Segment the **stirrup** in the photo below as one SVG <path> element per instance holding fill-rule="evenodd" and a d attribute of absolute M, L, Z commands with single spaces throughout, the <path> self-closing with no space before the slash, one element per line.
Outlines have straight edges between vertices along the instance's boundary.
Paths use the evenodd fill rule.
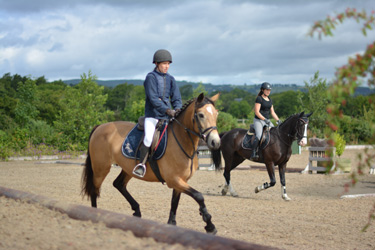
<path fill-rule="evenodd" d="M 132 173 L 137 176 L 141 178 L 143 178 L 146 172 L 146 168 L 145 164 L 141 163 L 140 163 L 138 164 L 137 164 L 134 168 Z"/>

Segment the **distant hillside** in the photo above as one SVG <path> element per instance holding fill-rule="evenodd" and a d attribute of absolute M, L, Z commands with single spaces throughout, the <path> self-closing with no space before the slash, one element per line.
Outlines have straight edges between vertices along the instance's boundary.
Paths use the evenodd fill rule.
<path fill-rule="evenodd" d="M 259 91 L 261 84 L 257 84 L 247 85 L 248 84 L 240 85 L 231 85 L 227 84 L 215 85 L 210 83 L 200 83 L 184 81 L 177 81 L 178 86 L 181 87 L 185 85 L 192 85 L 193 89 L 198 88 L 199 84 L 203 84 L 206 91 L 210 94 L 217 91 L 220 92 L 229 92 L 235 89 L 240 89 L 244 91 L 249 92 L 256 95 Z M 143 80 L 132 79 L 128 80 L 124 79 L 122 80 L 97 80 L 98 85 L 104 86 L 112 88 L 120 84 L 124 84 L 125 83 L 135 85 L 143 85 Z M 290 84 L 272 84 L 272 93 L 278 93 L 292 90 L 295 91 L 300 90 L 298 91 L 306 92 L 306 89 L 304 85 Z M 355 95 L 366 95 L 375 94 L 375 89 L 371 89 L 367 87 L 358 87 L 356 90 Z M 69 85 L 73 85 L 77 84 L 82 80 L 78 79 L 73 79 L 69 80 L 64 80 L 65 83 Z"/>

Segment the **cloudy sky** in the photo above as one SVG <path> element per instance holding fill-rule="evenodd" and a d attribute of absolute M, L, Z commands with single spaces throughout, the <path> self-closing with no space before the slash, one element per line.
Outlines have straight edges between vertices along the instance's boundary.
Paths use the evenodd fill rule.
<path fill-rule="evenodd" d="M 45 76 L 49 81 L 77 78 L 91 70 L 100 80 L 115 79 L 144 79 L 145 75 L 153 69 L 152 60 L 153 53 L 158 49 L 167 49 L 172 53 L 173 61 L 169 72 L 178 80 L 182 80 L 218 84 L 251 84 L 266 81 L 273 83 L 292 83 L 301 84 L 308 81 L 318 69 L 321 77 L 331 79 L 336 68 L 346 63 L 348 57 L 363 51 L 370 42 L 375 40 L 375 31 L 370 32 L 367 37 L 363 36 L 360 30 L 363 26 L 353 21 L 346 22 L 335 31 L 335 36 L 321 39 L 308 37 L 307 34 L 314 22 L 343 11 L 349 6 L 371 13 L 375 8 L 374 0 L 316 0 L 312 1 L 294 0 L 137 0 L 0 0 L 0 75 L 7 73 L 25 75 L 36 77 Z"/>

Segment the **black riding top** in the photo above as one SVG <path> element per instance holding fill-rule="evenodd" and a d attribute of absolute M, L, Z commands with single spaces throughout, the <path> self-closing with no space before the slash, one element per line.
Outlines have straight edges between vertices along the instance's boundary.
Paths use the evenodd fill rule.
<path fill-rule="evenodd" d="M 261 105 L 260 108 L 260 113 L 267 119 L 271 118 L 270 117 L 270 112 L 272 105 L 272 101 L 270 97 L 269 100 L 270 101 L 265 100 L 262 96 L 257 96 L 255 103 L 259 103 Z M 260 119 L 260 118 L 255 115 L 255 118 Z"/>

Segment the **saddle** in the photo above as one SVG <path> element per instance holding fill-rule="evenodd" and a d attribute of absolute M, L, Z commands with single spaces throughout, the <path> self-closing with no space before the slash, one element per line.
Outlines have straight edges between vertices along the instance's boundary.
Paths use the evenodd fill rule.
<path fill-rule="evenodd" d="M 143 140 L 144 136 L 144 121 L 145 117 L 139 117 L 138 122 L 129 133 L 125 139 L 122 146 L 122 152 L 125 157 L 133 159 L 139 159 L 140 155 L 138 149 Z M 167 139 L 167 135 L 166 130 L 162 137 L 161 135 L 166 128 L 167 124 L 167 120 L 159 120 L 159 122 L 157 123 L 152 143 L 150 148 L 151 152 L 149 158 L 156 160 L 160 159 L 164 154 L 166 147 Z"/>
<path fill-rule="evenodd" d="M 164 128 L 163 124 L 165 123 L 165 120 L 159 120 L 155 128 L 155 130 L 152 141 L 151 148 L 150 146 L 151 152 L 154 152 L 156 147 L 158 146 L 158 144 L 162 131 L 163 130 L 159 128 L 163 127 Z M 144 128 L 145 116 L 142 116 L 138 118 L 137 129 L 141 131 L 144 131 Z M 142 140 L 143 140 L 144 134 L 143 132 Z"/>
<path fill-rule="evenodd" d="M 251 124 L 249 129 L 245 135 L 242 142 L 242 148 L 246 150 L 252 150 L 252 143 L 255 137 L 255 133 L 254 124 Z M 259 149 L 261 150 L 265 149 L 268 145 L 270 140 L 270 133 L 268 127 L 269 126 L 264 126 L 263 129 L 262 135 L 259 144 Z"/>

